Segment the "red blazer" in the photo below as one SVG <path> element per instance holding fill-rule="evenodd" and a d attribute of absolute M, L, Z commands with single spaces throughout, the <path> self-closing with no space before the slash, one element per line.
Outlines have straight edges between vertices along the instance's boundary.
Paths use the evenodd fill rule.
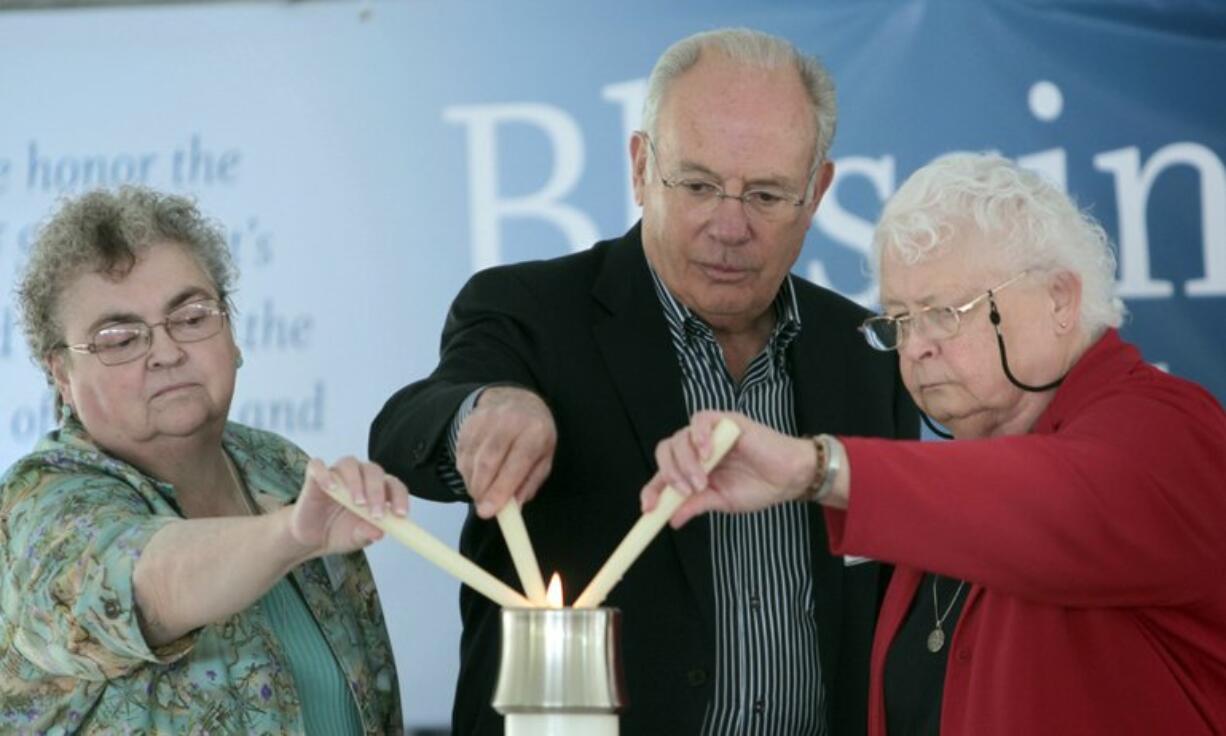
<path fill-rule="evenodd" d="M 1111 329 L 1077 363 L 1030 434 L 1003 438 L 930 443 L 844 439 L 852 470 L 850 506 L 846 512 L 826 511 L 833 551 L 899 563 L 881 610 L 871 658 L 870 735 L 885 735 L 883 672 L 886 652 L 926 569 L 973 582 L 951 643 L 942 708 L 942 734 L 1056 734 L 1226 734 L 1226 413 L 1202 388 L 1152 368 Z"/>

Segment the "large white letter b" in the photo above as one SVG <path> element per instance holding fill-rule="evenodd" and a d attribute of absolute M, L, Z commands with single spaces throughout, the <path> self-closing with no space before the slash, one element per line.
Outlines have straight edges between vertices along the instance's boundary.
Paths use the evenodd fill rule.
<path fill-rule="evenodd" d="M 540 103 L 457 106 L 446 108 L 443 114 L 445 120 L 466 125 L 468 134 L 468 169 L 472 238 L 471 248 L 474 271 L 502 263 L 500 224 L 503 219 L 515 217 L 536 217 L 553 223 L 565 234 L 573 251 L 588 247 L 598 239 L 597 227 L 582 211 L 561 201 L 574 188 L 583 170 L 584 146 L 581 132 L 573 119 L 561 109 Z M 516 197 L 501 198 L 497 190 L 499 178 L 497 142 L 497 126 L 503 123 L 522 123 L 535 126 L 547 134 L 555 154 L 554 165 L 548 181 L 538 191 Z"/>

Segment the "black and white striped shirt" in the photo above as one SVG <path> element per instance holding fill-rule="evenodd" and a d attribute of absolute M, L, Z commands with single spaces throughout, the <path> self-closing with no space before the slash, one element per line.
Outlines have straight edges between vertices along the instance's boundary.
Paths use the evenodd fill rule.
<path fill-rule="evenodd" d="M 709 514 L 714 588 L 716 644 L 714 690 L 701 732 L 706 735 L 825 735 L 825 690 L 822 683 L 815 612 L 810 533 L 806 506 L 798 501 L 748 515 Z M 786 349 L 802 328 L 790 275 L 785 279 L 773 305 L 777 322 L 764 350 L 751 361 L 739 385 L 731 378 L 713 330 L 672 295 L 653 270 L 652 274 L 683 376 L 682 388 L 688 413 L 704 410 L 738 411 L 783 433 L 797 435 L 792 378 L 787 371 Z"/>

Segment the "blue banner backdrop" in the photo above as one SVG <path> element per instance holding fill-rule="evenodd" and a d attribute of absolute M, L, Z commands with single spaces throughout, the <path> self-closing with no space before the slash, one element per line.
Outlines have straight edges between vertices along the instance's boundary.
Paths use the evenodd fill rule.
<path fill-rule="evenodd" d="M 364 452 L 367 425 L 388 394 L 431 369 L 446 305 L 472 271 L 498 263 L 559 255 L 619 233 L 638 217 L 629 194 L 627 138 L 637 124 L 646 76 L 659 52 L 684 34 L 725 25 L 747 25 L 780 34 L 825 59 L 838 80 L 841 116 L 834 148 L 838 177 L 810 232 L 795 271 L 870 304 L 875 296 L 863 259 L 882 202 L 918 166 L 949 150 L 997 150 L 1051 176 L 1099 218 L 1120 248 L 1119 288 L 1132 314 L 1123 331 L 1154 361 L 1226 398 L 1226 198 L 1226 8 L 1219 2 L 949 0 L 661 3 L 647 0 L 586 4 L 549 0 L 502 3 L 421 1 L 219 5 L 0 13 L 0 340 L 0 464 L 6 465 L 31 447 L 53 422 L 48 392 L 26 355 L 10 292 L 38 222 L 60 197 L 94 186 L 137 182 L 195 195 L 226 230 L 243 272 L 235 327 L 246 357 L 233 418 L 282 432 L 325 459 Z M 372 551 L 397 649 L 410 725 L 447 722 L 456 660 L 455 584 L 407 553 L 384 543 Z M 454 540 L 461 509 L 418 502 L 413 513 L 438 534 Z"/>

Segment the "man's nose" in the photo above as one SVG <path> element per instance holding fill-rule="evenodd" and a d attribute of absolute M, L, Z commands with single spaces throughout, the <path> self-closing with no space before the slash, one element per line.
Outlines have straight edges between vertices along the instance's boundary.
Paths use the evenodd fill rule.
<path fill-rule="evenodd" d="M 720 195 L 712 214 L 710 230 L 713 236 L 722 242 L 732 244 L 746 242 L 750 237 L 751 233 L 750 220 L 746 205 L 741 196 L 724 193 Z"/>

